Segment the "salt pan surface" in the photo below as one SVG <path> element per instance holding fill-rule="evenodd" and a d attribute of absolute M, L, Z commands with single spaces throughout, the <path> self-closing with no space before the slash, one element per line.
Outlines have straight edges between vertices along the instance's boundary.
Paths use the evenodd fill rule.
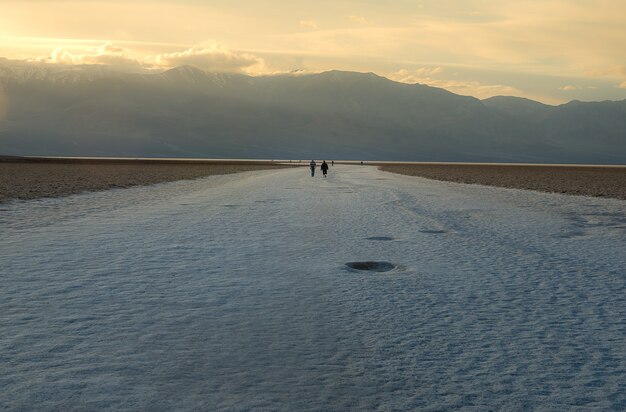
<path fill-rule="evenodd" d="M 463 408 L 469 410 L 626 410 L 626 202 L 448 183 L 385 173 L 369 167 L 334 166 L 328 178 L 311 178 L 305 168 L 256 172 L 0 205 L 0 408 L 32 410 L 99 409 L 196 409 L 433 410 Z M 346 262 L 390 262 L 395 268 L 385 272 L 350 270 Z"/>

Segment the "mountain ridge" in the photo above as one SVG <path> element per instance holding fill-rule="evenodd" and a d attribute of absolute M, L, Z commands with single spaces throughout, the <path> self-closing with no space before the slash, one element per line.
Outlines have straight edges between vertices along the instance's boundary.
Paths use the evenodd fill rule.
<path fill-rule="evenodd" d="M 0 119 L 0 152 L 10 155 L 46 155 L 167 156 L 298 158 L 318 157 L 356 159 L 435 161 L 499 161 L 553 163 L 626 163 L 626 100 L 614 102 L 574 102 L 553 106 L 518 97 L 498 96 L 482 100 L 426 85 L 400 83 L 372 73 L 360 73 L 336 70 L 304 75 L 247 76 L 243 74 L 206 72 L 191 66 L 182 66 L 160 73 L 122 73 L 102 68 L 47 68 L 35 76 L 10 76 L 11 70 L 0 69 L 0 82 L 8 105 L 4 119 Z"/>

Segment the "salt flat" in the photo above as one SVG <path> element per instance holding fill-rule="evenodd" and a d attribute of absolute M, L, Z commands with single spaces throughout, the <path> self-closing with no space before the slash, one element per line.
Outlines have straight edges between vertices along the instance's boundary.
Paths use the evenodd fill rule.
<path fill-rule="evenodd" d="M 287 169 L 245 173 L 62 197 L 0 204 L 0 409 L 37 410 L 97 409 L 312 410 L 489 410 L 626 410 L 626 201 L 570 196 L 432 181 L 382 172 L 371 167 L 334 166 L 328 179 L 309 177 L 307 169 Z M 346 267 L 346 262 L 387 261 L 396 267 L 385 272 L 360 271 Z"/>

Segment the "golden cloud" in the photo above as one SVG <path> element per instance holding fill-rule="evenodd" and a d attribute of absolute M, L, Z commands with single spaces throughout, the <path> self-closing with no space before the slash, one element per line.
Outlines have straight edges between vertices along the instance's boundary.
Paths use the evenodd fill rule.
<path fill-rule="evenodd" d="M 317 22 L 316 22 L 313 20 L 301 20 L 299 23 L 301 27 L 307 28 L 310 29 L 317 29 L 318 27 Z"/>
<path fill-rule="evenodd" d="M 135 58 L 131 57 L 130 50 L 120 47 L 110 43 L 106 43 L 97 48 L 91 48 L 82 53 L 74 53 L 60 47 L 53 50 L 50 57 L 39 60 L 47 63 L 60 64 L 69 64 L 73 65 L 82 64 L 90 64 L 107 65 L 111 67 L 128 71 L 141 71 L 146 69 L 145 65 Z"/>
<path fill-rule="evenodd" d="M 353 22 L 362 24 L 366 24 L 369 22 L 362 16 L 355 15 L 351 15 L 347 18 Z"/>
<path fill-rule="evenodd" d="M 399 82 L 413 84 L 417 83 L 445 89 L 454 93 L 462 95 L 468 95 L 483 99 L 500 95 L 508 95 L 525 96 L 524 92 L 514 87 L 510 86 L 495 84 L 485 84 L 477 81 L 467 80 L 469 81 L 433 78 L 444 73 L 444 69 L 440 67 L 423 67 L 410 70 L 404 69 L 391 73 L 386 77 Z"/>
<path fill-rule="evenodd" d="M 128 72 L 146 72 L 171 68 L 184 65 L 190 65 L 206 71 L 215 72 L 236 72 L 254 75 L 271 73 L 263 59 L 253 54 L 234 51 L 213 41 L 207 41 L 181 51 L 167 52 L 149 56 L 142 56 L 128 49 L 112 43 L 105 43 L 97 47 L 56 47 L 48 57 L 32 59 L 29 61 L 49 64 L 68 65 L 104 65 L 116 70 Z"/>
<path fill-rule="evenodd" d="M 411 70 L 403 69 L 396 72 L 392 73 L 390 78 L 397 81 L 405 83 L 423 83 L 426 81 L 433 81 L 432 76 L 437 75 L 443 72 L 443 68 L 439 67 L 422 67 Z"/>
<path fill-rule="evenodd" d="M 184 65 L 190 65 L 206 71 L 217 72 L 240 72 L 250 74 L 259 74 L 267 71 L 265 61 L 261 58 L 249 53 L 239 53 L 231 50 L 214 42 L 204 42 L 204 43 L 194 46 L 184 51 L 160 54 L 152 59 L 156 66 L 169 68 Z"/>
<path fill-rule="evenodd" d="M 614 66 L 608 68 L 608 69 L 589 71 L 587 75 L 595 77 L 606 77 L 615 79 L 619 79 L 620 83 L 617 87 L 621 89 L 626 89 L 626 65 L 618 65 Z"/>

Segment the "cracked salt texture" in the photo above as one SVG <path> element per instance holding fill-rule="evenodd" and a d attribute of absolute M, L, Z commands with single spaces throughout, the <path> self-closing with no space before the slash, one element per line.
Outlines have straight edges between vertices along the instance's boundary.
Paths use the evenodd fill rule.
<path fill-rule="evenodd" d="M 626 410 L 626 202 L 618 200 L 578 197 L 448 183 L 385 173 L 369 167 L 335 166 L 327 179 L 309 177 L 305 168 L 257 172 L 33 201 L 8 202 L 0 214 L 0 408 L 31 410 L 100 409 L 267 409 L 366 410 L 422 409 L 515 410 Z M 346 277 L 344 262 L 380 260 L 404 265 L 393 277 L 357 271 Z M 372 242 L 371 234 L 385 234 L 401 241 Z"/>

